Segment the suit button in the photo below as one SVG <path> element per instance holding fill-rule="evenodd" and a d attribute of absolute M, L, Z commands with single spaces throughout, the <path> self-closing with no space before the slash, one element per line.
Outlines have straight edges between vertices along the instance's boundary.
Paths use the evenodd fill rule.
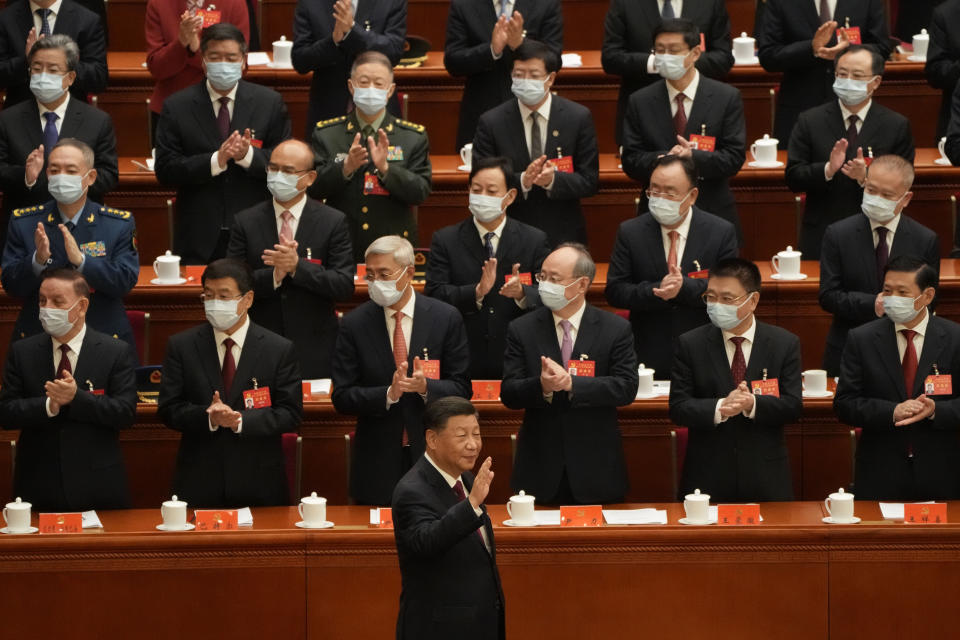
<path fill-rule="evenodd" d="M 405 238 L 409 236 L 409 232 L 404 230 L 403 235 Z"/>
<path fill-rule="evenodd" d="M 113 334 L 113 338 L 118 339 L 118 335 L 117 334 Z"/>
<path fill-rule="evenodd" d="M 494 314 L 494 310 L 492 307 L 489 311 L 490 314 Z"/>
<path fill-rule="evenodd" d="M 363 223 L 362 228 L 365 231 L 369 229 L 369 224 L 367 223 Z"/>
<path fill-rule="evenodd" d="M 363 206 L 361 209 L 362 214 L 363 213 L 367 213 L 368 212 L 368 208 L 367 206 Z"/>

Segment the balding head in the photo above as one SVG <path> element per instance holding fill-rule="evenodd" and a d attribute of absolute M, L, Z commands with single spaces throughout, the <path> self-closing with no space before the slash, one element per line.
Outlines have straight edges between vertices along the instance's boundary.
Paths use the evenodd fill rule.
<path fill-rule="evenodd" d="M 310 147 L 303 142 L 295 139 L 289 139 L 277 145 L 271 154 L 268 166 L 268 185 L 276 200 L 282 204 L 291 204 L 298 202 L 304 191 L 313 183 L 317 176 L 314 166 L 314 154 Z M 276 190 L 269 173 L 282 173 L 297 179 L 296 187 L 298 192 L 296 196 L 291 198 L 292 193 L 286 195 Z"/>
<path fill-rule="evenodd" d="M 913 165 L 902 157 L 895 155 L 884 155 L 874 159 L 871 163 L 868 169 L 868 175 L 873 174 L 892 174 L 898 177 L 903 187 L 903 191 L 908 191 L 911 189 L 915 174 Z"/>

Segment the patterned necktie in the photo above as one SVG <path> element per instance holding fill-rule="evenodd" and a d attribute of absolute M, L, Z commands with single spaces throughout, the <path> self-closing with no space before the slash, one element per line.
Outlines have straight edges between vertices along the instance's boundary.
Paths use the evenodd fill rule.
<path fill-rule="evenodd" d="M 292 226 L 293 215 L 290 211 L 286 210 L 281 213 L 282 224 L 279 235 L 281 242 L 288 242 L 292 240 L 294 236 Z"/>
<path fill-rule="evenodd" d="M 68 344 L 61 344 L 59 348 L 61 352 L 61 357 L 58 365 L 56 377 L 58 379 L 62 378 L 64 372 L 71 373 L 72 375 L 72 367 L 69 360 L 68 355 L 70 348 Z"/>
<path fill-rule="evenodd" d="M 495 232 L 487 232 L 484 236 L 484 246 L 487 253 L 487 257 L 491 259 L 495 257 L 495 250 L 493 246 L 492 239 L 496 236 Z"/>
<path fill-rule="evenodd" d="M 236 344 L 231 338 L 227 337 L 222 341 L 225 349 L 222 368 L 222 378 L 224 386 L 225 394 L 229 394 L 231 389 L 236 371 L 236 364 L 232 350 L 232 347 Z"/>
<path fill-rule="evenodd" d="M 662 19 L 671 19 L 676 18 L 675 12 L 672 4 L 671 0 L 664 0 L 664 3 L 662 13 Z"/>
<path fill-rule="evenodd" d="M 886 239 L 889 230 L 885 227 L 881 226 L 876 229 L 878 236 L 878 241 L 875 251 L 878 281 L 882 289 L 884 275 L 884 270 L 888 261 L 889 255 L 889 250 Z"/>
<path fill-rule="evenodd" d="M 570 332 L 573 325 L 567 320 L 561 320 L 560 325 L 563 331 L 563 337 L 561 347 L 561 356 L 562 360 L 561 364 L 565 370 L 566 369 L 572 354 L 573 348 L 573 340 Z"/>
<path fill-rule="evenodd" d="M 47 36 L 51 35 L 51 29 L 49 25 L 48 18 L 52 11 L 48 8 L 46 9 L 36 9 L 36 15 L 40 16 L 41 22 L 40 36 Z"/>
<path fill-rule="evenodd" d="M 397 311 L 394 316 L 395 324 L 393 336 L 393 347 L 394 361 L 398 367 L 403 367 L 406 371 L 408 352 L 406 342 L 403 332 L 402 325 L 402 320 L 404 316 L 403 312 Z"/>
<path fill-rule="evenodd" d="M 505 16 L 509 18 L 510 14 L 508 8 L 510 0 L 501 0 L 500 5 L 499 16 Z"/>
<path fill-rule="evenodd" d="M 849 158 L 856 156 L 858 144 L 859 133 L 857 129 L 857 124 L 860 120 L 857 115 L 851 115 L 848 119 L 849 124 L 846 136 L 848 141 L 847 156 Z"/>
<path fill-rule="evenodd" d="M 913 398 L 914 382 L 918 367 L 918 360 L 914 342 L 914 338 L 918 332 L 908 329 L 904 329 L 900 330 L 906 339 L 906 346 L 902 361 L 902 366 L 907 398 Z"/>
<path fill-rule="evenodd" d="M 668 257 L 667 261 L 668 263 L 668 268 L 678 266 L 678 239 L 679 235 L 676 230 L 671 230 L 668 234 L 670 242 Z"/>
<path fill-rule="evenodd" d="M 675 98 L 677 109 L 674 118 L 675 133 L 684 137 L 687 126 L 687 116 L 685 112 L 684 101 L 686 98 L 685 94 L 679 93 Z"/>
<path fill-rule="evenodd" d="M 230 134 L 230 128 L 231 120 L 228 106 L 230 101 L 229 97 L 224 96 L 219 99 L 220 106 L 217 117 L 217 124 L 220 135 L 222 141 L 226 140 Z"/>
<path fill-rule="evenodd" d="M 43 114 L 46 121 L 43 131 L 44 149 L 44 155 L 46 159 L 58 141 L 59 137 L 59 133 L 56 126 L 56 122 L 59 117 L 55 112 L 48 111 Z"/>
<path fill-rule="evenodd" d="M 831 20 L 832 18 L 829 8 L 828 0 L 820 0 L 819 18 L 821 24 L 825 23 Z"/>
<path fill-rule="evenodd" d="M 543 153 L 543 146 L 540 128 L 539 125 L 539 119 L 537 111 L 530 114 L 531 124 L 531 145 L 530 143 L 531 157 L 531 161 L 538 159 Z"/>
<path fill-rule="evenodd" d="M 741 336 L 730 337 L 730 341 L 734 343 L 735 347 L 735 351 L 731 366 L 731 372 L 735 386 L 737 386 L 745 380 L 746 366 L 745 357 L 742 348 L 742 343 L 747 339 Z"/>

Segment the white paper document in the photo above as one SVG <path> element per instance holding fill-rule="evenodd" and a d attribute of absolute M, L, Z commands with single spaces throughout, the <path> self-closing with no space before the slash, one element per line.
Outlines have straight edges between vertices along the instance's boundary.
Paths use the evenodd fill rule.
<path fill-rule="evenodd" d="M 82 529 L 95 528 L 104 528 L 95 510 L 81 512 L 82 522 Z"/>
<path fill-rule="evenodd" d="M 247 55 L 247 62 L 248 66 L 268 65 L 271 61 L 270 57 L 267 52 L 249 52 Z"/>
<path fill-rule="evenodd" d="M 653 508 L 640 508 L 642 509 L 624 510 L 608 510 L 604 509 L 602 512 L 605 520 L 608 525 L 620 525 L 667 524 L 667 514 L 666 510 L 660 510 Z"/>
<path fill-rule="evenodd" d="M 583 65 L 582 59 L 580 55 L 576 53 L 564 53 L 561 55 L 562 67 L 572 68 L 570 67 L 582 67 Z"/>
<path fill-rule="evenodd" d="M 245 507 L 237 510 L 238 522 L 238 526 L 253 526 L 253 518 L 252 513 L 249 507 Z"/>
<path fill-rule="evenodd" d="M 890 503 L 880 502 L 879 504 L 883 519 L 888 520 L 904 520 L 904 503 Z M 927 501 L 925 502 L 918 502 L 913 504 L 933 504 L 935 501 Z"/>
<path fill-rule="evenodd" d="M 302 381 L 310 383 L 311 393 L 313 394 L 328 395 L 331 393 L 332 385 L 332 379 L 326 378 L 322 379 L 311 379 Z"/>
<path fill-rule="evenodd" d="M 560 526 L 561 522 L 560 514 L 560 510 L 534 510 L 534 520 L 537 526 Z"/>

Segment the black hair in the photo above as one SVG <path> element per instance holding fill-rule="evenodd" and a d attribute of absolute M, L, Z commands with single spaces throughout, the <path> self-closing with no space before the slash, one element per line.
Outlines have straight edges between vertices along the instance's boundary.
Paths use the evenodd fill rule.
<path fill-rule="evenodd" d="M 253 289 L 253 274 L 249 265 L 245 262 L 236 259 L 228 258 L 222 258 L 212 262 L 207 266 L 202 275 L 201 283 L 204 287 L 208 280 L 227 278 L 232 278 L 236 283 L 239 290 L 242 295 Z"/>
<path fill-rule="evenodd" d="M 438 432 L 445 429 L 450 418 L 460 416 L 470 416 L 477 415 L 477 410 L 469 400 L 459 396 L 448 396 L 435 400 L 428 404 L 424 412 L 423 419 L 425 428 Z"/>
<path fill-rule="evenodd" d="M 469 176 L 468 185 L 480 171 L 488 169 L 499 169 L 503 174 L 507 190 L 515 188 L 514 181 L 514 174 L 512 162 L 509 158 L 502 156 L 492 156 L 476 159 L 471 165 L 471 170 Z"/>
<path fill-rule="evenodd" d="M 690 187 L 693 188 L 698 186 L 699 175 L 695 164 L 692 157 L 682 157 L 675 155 L 663 155 L 655 160 L 651 174 L 658 168 L 670 166 L 674 164 L 679 164 L 683 169 L 690 183 Z"/>
<path fill-rule="evenodd" d="M 240 29 L 229 23 L 222 22 L 208 27 L 202 33 L 200 45 L 201 52 L 205 53 L 210 42 L 217 41 L 233 40 L 240 44 L 241 51 L 245 55 L 247 51 L 247 44 L 243 35 Z"/>
<path fill-rule="evenodd" d="M 753 262 L 738 257 L 720 260 L 710 271 L 709 277 L 732 277 L 737 279 L 748 293 L 759 292 L 761 288 L 761 277 L 759 269 Z"/>
<path fill-rule="evenodd" d="M 900 255 L 890 260 L 887 264 L 884 271 L 884 275 L 889 272 L 915 273 L 915 281 L 922 292 L 929 287 L 937 289 L 939 284 L 939 276 L 937 270 L 933 268 L 930 264 L 918 257 L 910 255 Z"/>
<path fill-rule="evenodd" d="M 50 279 L 56 279 L 73 283 L 74 292 L 80 297 L 90 299 L 90 288 L 84 276 L 78 271 L 72 268 L 58 267 L 43 270 L 40 275 L 41 282 Z"/>
<path fill-rule="evenodd" d="M 653 31 L 653 42 L 660 34 L 669 33 L 677 33 L 682 34 L 685 42 L 691 50 L 695 47 L 700 45 L 700 31 L 696 24 L 689 20 L 681 18 L 663 20 Z"/>
<path fill-rule="evenodd" d="M 835 59 L 835 66 L 839 65 L 841 58 L 847 55 L 857 53 L 863 51 L 867 51 L 871 57 L 871 71 L 874 76 L 879 75 L 883 75 L 885 68 L 885 61 L 882 55 L 873 47 L 864 45 L 851 45 L 840 52 Z"/>
<path fill-rule="evenodd" d="M 533 59 L 538 59 L 543 60 L 547 74 L 559 71 L 561 67 L 561 60 L 559 55 L 544 43 L 533 39 L 525 39 L 521 45 L 514 52 L 514 61 L 525 61 Z"/>

